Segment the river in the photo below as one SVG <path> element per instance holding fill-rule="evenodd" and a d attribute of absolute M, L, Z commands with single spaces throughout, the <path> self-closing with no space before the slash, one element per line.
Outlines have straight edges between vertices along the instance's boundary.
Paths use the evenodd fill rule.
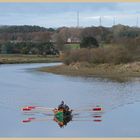
<path fill-rule="evenodd" d="M 42 63 L 43 64 L 16 64 L 0 65 L 0 125 L 1 123 L 0 132 L 0 137 L 140 137 L 140 120 L 139 122 L 140 114 L 140 82 L 139 78 L 134 79 L 130 81 L 124 82 L 120 82 L 114 81 L 107 79 L 91 77 L 74 77 L 58 75 L 47 73 L 40 72 L 35 69 L 44 66 L 49 66 L 58 65 L 58 63 L 50 63 L 46 64 Z M 51 107 L 57 107 L 61 100 L 63 100 L 73 109 L 92 109 L 95 105 L 101 105 L 105 111 L 96 118 L 93 113 L 89 113 L 81 112 L 78 119 L 78 116 L 77 116 L 63 128 L 60 128 L 57 123 L 52 120 L 40 121 L 32 122 L 28 123 L 24 123 L 21 121 L 29 117 L 40 118 L 50 118 L 50 116 L 47 116 L 41 113 L 37 114 L 30 114 L 26 115 L 22 113 L 21 108 L 28 105 L 42 106 Z"/>

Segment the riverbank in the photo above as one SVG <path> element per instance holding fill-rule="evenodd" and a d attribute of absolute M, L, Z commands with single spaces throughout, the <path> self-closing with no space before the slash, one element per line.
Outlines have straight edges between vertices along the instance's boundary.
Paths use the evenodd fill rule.
<path fill-rule="evenodd" d="M 77 63 L 68 65 L 64 65 L 49 67 L 44 67 L 39 69 L 40 71 L 53 73 L 58 74 L 74 76 L 88 76 L 105 77 L 119 79 L 129 77 L 140 77 L 140 62 L 132 62 L 134 63 L 122 64 L 117 65 L 111 64 L 105 64 L 91 65 L 87 63 Z"/>
<path fill-rule="evenodd" d="M 56 62 L 60 62 L 60 61 L 59 57 L 55 56 L 43 56 L 33 55 L 29 55 L 13 54 L 0 54 L 0 64 L 10 64 L 25 63 L 47 63 L 51 62 L 49 63 Z"/>

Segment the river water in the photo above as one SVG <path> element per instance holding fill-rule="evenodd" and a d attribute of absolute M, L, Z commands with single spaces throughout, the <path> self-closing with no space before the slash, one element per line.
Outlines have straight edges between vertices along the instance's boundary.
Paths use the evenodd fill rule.
<path fill-rule="evenodd" d="M 99 78 L 91 77 L 74 77 L 58 75 L 36 71 L 35 69 L 44 66 L 49 66 L 58 65 L 58 63 L 52 63 L 48 64 L 18 64 L 0 65 L 0 125 L 1 123 L 0 132 L 0 137 L 140 137 L 140 120 L 139 122 L 140 114 L 140 83 L 139 78 L 130 80 L 132 81 L 122 82 L 112 81 L 108 79 Z M 32 105 L 39 106 L 56 107 L 63 100 L 73 109 L 92 109 L 94 106 L 99 105 L 103 107 L 104 111 L 103 113 L 99 114 L 97 119 L 94 115 L 94 113 L 90 112 L 83 111 L 77 116 L 73 117 L 73 121 L 69 122 L 66 127 L 60 128 L 57 123 L 50 119 L 50 116 L 41 113 L 35 114 L 23 114 L 21 110 L 22 106 Z M 29 117 L 40 118 L 46 118 L 46 121 L 39 121 L 27 123 L 24 123 L 21 121 Z"/>

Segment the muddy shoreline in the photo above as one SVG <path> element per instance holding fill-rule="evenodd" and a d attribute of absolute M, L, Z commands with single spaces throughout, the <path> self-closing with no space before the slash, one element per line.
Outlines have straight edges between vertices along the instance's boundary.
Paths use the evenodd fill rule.
<path fill-rule="evenodd" d="M 122 64 L 117 65 L 111 64 L 105 64 L 91 65 L 87 63 L 77 63 L 68 65 L 64 65 L 49 67 L 45 67 L 39 68 L 39 71 L 52 73 L 57 74 L 71 76 L 88 76 L 101 77 L 115 79 L 126 79 L 130 77 L 140 77 L 140 62 L 132 62 L 134 63 Z"/>

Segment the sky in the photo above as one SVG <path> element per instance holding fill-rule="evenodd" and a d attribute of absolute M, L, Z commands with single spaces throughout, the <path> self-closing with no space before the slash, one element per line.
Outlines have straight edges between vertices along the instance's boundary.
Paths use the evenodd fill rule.
<path fill-rule="evenodd" d="M 101 25 L 107 27 L 111 27 L 112 25 L 121 24 L 132 26 L 140 26 L 140 4 L 139 2 L 123 3 L 125 2 L 117 3 L 113 2 L 113 3 L 106 2 L 106 3 L 101 2 L 99 3 L 95 2 L 91 3 L 71 3 L 73 2 L 67 3 L 49 3 L 45 2 L 47 3 L 0 3 L 0 25 L 38 25 L 44 27 L 50 28 L 51 27 L 56 28 L 64 26 L 72 27 L 76 27 L 77 25 L 77 13 L 79 13 L 79 26 L 82 27 L 93 26 L 97 26 Z"/>

